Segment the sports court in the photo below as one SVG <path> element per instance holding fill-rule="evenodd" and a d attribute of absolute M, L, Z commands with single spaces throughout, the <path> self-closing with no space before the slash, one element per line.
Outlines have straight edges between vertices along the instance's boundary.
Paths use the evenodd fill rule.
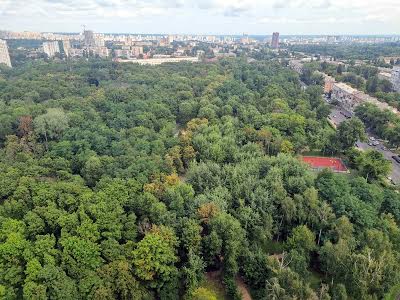
<path fill-rule="evenodd" d="M 302 161 L 308 164 L 314 169 L 320 169 L 329 168 L 333 170 L 335 172 L 347 172 L 348 170 L 346 166 L 344 164 L 341 159 L 337 158 L 330 157 L 308 156 L 304 156 L 300 158 L 302 159 Z"/>

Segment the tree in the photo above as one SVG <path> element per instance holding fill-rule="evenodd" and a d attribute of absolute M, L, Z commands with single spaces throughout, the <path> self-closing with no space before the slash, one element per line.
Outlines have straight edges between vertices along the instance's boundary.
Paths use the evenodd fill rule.
<path fill-rule="evenodd" d="M 68 117 L 62 109 L 58 108 L 49 108 L 45 114 L 39 116 L 34 119 L 34 127 L 36 132 L 40 135 L 45 136 L 46 148 L 49 139 L 56 139 L 60 138 L 62 134 L 68 127 Z"/>
<path fill-rule="evenodd" d="M 304 254 L 309 255 L 309 252 L 315 249 L 315 236 L 304 224 L 293 229 L 291 236 L 288 238 L 287 243 L 287 247 L 290 249 L 297 249 L 298 251 L 302 251 Z"/>
<path fill-rule="evenodd" d="M 383 155 L 383 154 L 375 150 L 369 150 L 364 152 L 357 158 L 356 163 L 356 167 L 365 178 L 370 181 L 371 180 L 377 179 L 381 177 L 387 177 L 391 170 L 391 164 Z"/>
<path fill-rule="evenodd" d="M 341 64 L 339 64 L 336 71 L 338 75 L 342 75 L 343 71 L 343 65 Z"/>
<path fill-rule="evenodd" d="M 355 143 L 359 140 L 363 141 L 366 137 L 365 133 L 365 129 L 364 125 L 360 119 L 354 117 L 349 120 L 347 120 L 343 122 L 339 125 L 337 129 L 338 129 L 337 133 L 338 139 L 342 146 L 342 150 L 347 150 L 354 146 Z"/>
<path fill-rule="evenodd" d="M 137 246 L 132 253 L 133 258 L 132 262 L 135 267 L 134 272 L 140 279 L 149 282 L 150 287 L 156 288 L 160 288 L 173 277 L 177 273 L 177 269 L 174 264 L 178 261 L 178 257 L 176 255 L 176 248 L 178 241 L 172 229 L 164 226 L 155 226 L 155 224 L 146 236 L 137 244 Z"/>
<path fill-rule="evenodd" d="M 373 93 L 377 92 L 378 87 L 378 83 L 379 81 L 377 76 L 371 76 L 367 81 L 366 85 L 366 89 L 368 93 Z"/>

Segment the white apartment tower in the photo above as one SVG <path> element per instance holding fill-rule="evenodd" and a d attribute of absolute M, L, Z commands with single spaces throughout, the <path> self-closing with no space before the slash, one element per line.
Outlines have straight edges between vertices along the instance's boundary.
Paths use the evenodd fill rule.
<path fill-rule="evenodd" d="M 63 42 L 62 42 L 64 54 L 67 56 L 69 56 L 70 52 L 69 54 L 71 47 L 71 45 L 69 40 L 63 40 Z"/>
<path fill-rule="evenodd" d="M 391 74 L 391 80 L 393 87 L 394 90 L 398 92 L 400 92 L 400 67 L 394 67 Z"/>
<path fill-rule="evenodd" d="M 0 40 L 0 64 L 4 64 L 11 68 L 12 67 L 10 58 L 6 41 L 4 40 Z"/>
<path fill-rule="evenodd" d="M 44 42 L 43 45 L 43 50 L 48 56 L 49 57 L 54 57 L 56 53 L 60 53 L 60 50 L 58 41 L 51 41 L 49 42 Z"/>

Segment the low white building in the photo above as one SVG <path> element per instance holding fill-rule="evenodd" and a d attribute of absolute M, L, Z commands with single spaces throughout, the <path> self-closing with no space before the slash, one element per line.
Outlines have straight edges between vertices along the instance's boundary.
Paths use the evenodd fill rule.
<path fill-rule="evenodd" d="M 167 58 L 162 58 L 142 59 L 126 60 L 118 59 L 115 61 L 124 63 L 125 62 L 137 63 L 141 65 L 159 65 L 165 63 L 189 62 L 199 62 L 199 58 L 197 57 L 165 57 Z"/>

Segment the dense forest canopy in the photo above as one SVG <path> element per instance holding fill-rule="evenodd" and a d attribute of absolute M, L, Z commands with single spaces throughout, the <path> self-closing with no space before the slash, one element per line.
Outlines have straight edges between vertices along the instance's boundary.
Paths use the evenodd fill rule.
<path fill-rule="evenodd" d="M 399 283 L 400 211 L 400 194 L 379 182 L 382 159 L 373 153 L 358 153 L 352 147 L 359 138 L 363 138 L 364 129 L 360 119 L 349 120 L 335 132 L 325 121 L 330 109 L 321 98 L 322 88 L 316 85 L 302 91 L 298 75 L 274 62 L 257 62 L 249 64 L 244 60 L 236 59 L 210 64 L 169 64 L 158 66 L 143 66 L 96 60 L 58 63 L 36 62 L 0 72 L 0 296 L 7 299 L 217 299 L 214 291 L 204 284 L 204 273 L 219 270 L 229 299 L 240 299 L 236 278 L 240 276 L 250 289 L 253 299 L 380 299 Z M 297 153 L 314 150 L 340 153 L 345 151 L 351 163 L 359 169 L 354 176 L 334 174 L 329 171 L 314 173 L 297 158 Z M 360 116 L 366 119 L 368 111 L 359 111 Z"/>
<path fill-rule="evenodd" d="M 335 45 L 331 44 L 311 45 L 293 45 L 288 48 L 292 51 L 298 51 L 310 54 L 328 55 L 340 59 L 358 59 L 371 60 L 376 59 L 382 56 L 400 56 L 400 43 L 396 42 L 392 42 L 390 43 L 368 44 L 341 44 Z"/>

